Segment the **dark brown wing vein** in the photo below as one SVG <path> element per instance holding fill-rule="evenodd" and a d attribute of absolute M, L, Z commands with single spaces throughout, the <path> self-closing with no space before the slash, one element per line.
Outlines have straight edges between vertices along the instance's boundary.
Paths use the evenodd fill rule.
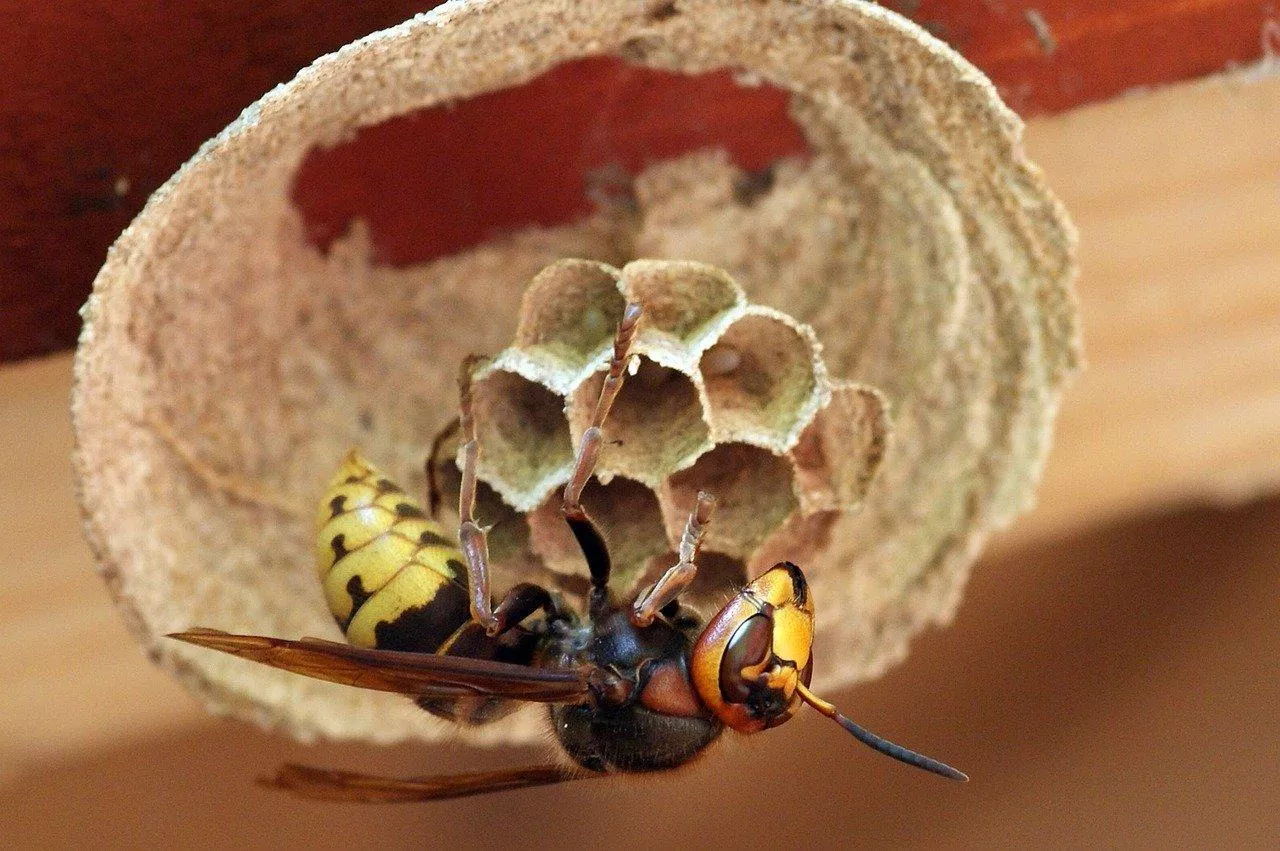
<path fill-rule="evenodd" d="M 556 766 L 537 766 L 460 775 L 401 779 L 381 777 L 291 764 L 286 764 L 280 768 L 275 776 L 260 778 L 259 782 L 266 786 L 282 789 L 304 797 L 321 800 L 372 803 L 392 803 L 450 799 L 528 787 L 553 784 L 595 775 Z"/>
<path fill-rule="evenodd" d="M 429 654 L 363 648 L 312 638 L 295 641 L 263 636 L 239 635 L 198 627 L 169 637 L 321 680 L 375 690 L 430 697 L 480 696 L 550 703 L 584 703 L 589 693 L 585 671 L 539 668 L 499 662 Z"/>

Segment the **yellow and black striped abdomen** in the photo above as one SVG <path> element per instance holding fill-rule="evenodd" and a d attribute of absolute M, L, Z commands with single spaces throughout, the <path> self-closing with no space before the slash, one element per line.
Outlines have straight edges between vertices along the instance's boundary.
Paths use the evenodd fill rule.
<path fill-rule="evenodd" d="M 470 618 L 464 558 L 439 525 L 427 519 L 419 504 L 352 449 L 331 482 L 318 512 L 317 567 L 328 605 L 351 645 L 433 653 Z"/>

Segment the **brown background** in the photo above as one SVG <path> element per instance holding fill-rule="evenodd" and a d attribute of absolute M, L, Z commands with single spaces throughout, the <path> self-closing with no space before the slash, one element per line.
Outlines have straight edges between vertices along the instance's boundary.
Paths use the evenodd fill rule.
<path fill-rule="evenodd" d="M 983 847 L 1273 847 L 1279 831 L 1280 745 L 1276 732 L 1280 647 L 1275 608 L 1280 595 L 1280 500 L 1227 513 L 1201 510 L 1146 520 L 989 558 L 979 565 L 955 625 L 918 640 L 909 661 L 879 681 L 837 696 L 847 711 L 874 729 L 951 761 L 971 773 L 972 783 L 957 786 L 900 766 L 850 741 L 837 727 L 811 713 L 767 734 L 730 741 L 683 773 L 648 779 L 602 780 L 440 804 L 369 807 L 302 802 L 249 785 L 251 778 L 285 759 L 403 775 L 531 762 L 542 755 L 532 751 L 471 751 L 462 747 L 418 748 L 304 747 L 257 733 L 243 724 L 206 720 L 142 741 L 127 735 L 94 752 L 38 765 L 0 786 L 0 812 L 16 818 L 4 831 L 17 846 L 174 847 L 304 848 L 315 847 L 710 847 L 714 848 L 894 846 Z M 156 674 L 157 698 L 178 688 Z"/>

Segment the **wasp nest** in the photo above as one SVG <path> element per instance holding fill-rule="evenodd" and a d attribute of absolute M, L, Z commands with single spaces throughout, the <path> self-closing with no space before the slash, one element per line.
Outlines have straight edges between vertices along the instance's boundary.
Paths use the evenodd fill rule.
<path fill-rule="evenodd" d="M 560 489 L 569 479 L 575 447 L 592 419 L 612 347 L 614 328 L 627 302 L 642 304 L 646 312 L 634 345 L 631 372 L 604 426 L 606 446 L 583 501 L 610 536 L 614 567 L 613 586 L 624 593 L 678 561 L 674 550 L 700 489 L 716 494 L 718 510 L 704 544 L 702 560 L 708 565 L 691 594 L 696 606 L 700 591 L 718 605 L 727 590 L 772 565 L 755 563 L 757 554 L 783 553 L 801 563 L 822 543 L 821 531 L 858 504 L 883 454 L 888 429 L 884 401 L 874 388 L 829 378 L 814 331 L 776 309 L 749 304 L 741 288 L 721 269 L 695 262 L 637 260 L 620 270 L 599 262 L 565 259 L 539 272 L 524 295 L 513 346 L 472 370 L 472 389 L 481 453 L 479 476 L 488 489 L 485 510 L 495 522 L 493 554 L 497 564 L 535 565 L 560 575 L 564 591 L 582 587 L 583 558 L 559 511 Z M 445 460 L 439 476 L 454 499 L 459 476 L 456 460 Z"/>
<path fill-rule="evenodd" d="M 342 688 L 164 640 L 163 633 L 198 626 L 281 636 L 339 637 L 309 563 L 314 504 L 337 463 L 353 444 L 409 490 L 424 491 L 423 455 L 455 414 L 457 365 L 470 353 L 495 355 L 475 373 L 483 456 L 482 515 L 498 522 L 499 588 L 526 577 L 572 589 L 579 568 L 549 505 L 594 392 L 603 351 L 626 296 L 648 306 L 637 365 L 607 427 L 611 440 L 585 503 L 609 528 L 620 561 L 634 578 L 662 562 L 693 490 L 707 486 L 722 498 L 702 565 L 706 597 L 777 557 L 800 560 L 811 579 L 819 616 L 815 676 L 826 688 L 873 676 L 904 654 L 910 636 L 952 616 L 969 564 L 986 535 L 1029 505 L 1063 382 L 1077 364 L 1073 237 L 1065 215 L 1021 150 L 1021 127 L 986 79 L 935 38 L 883 8 L 856 0 L 595 0 L 455 2 L 323 58 L 252 107 L 161 188 L 111 251 L 86 308 L 73 409 L 80 494 L 90 543 L 118 603 L 145 648 L 215 709 L 293 733 L 383 741 L 439 738 L 451 729 L 395 696 Z M 310 243 L 291 191 L 307 154 L 348 140 L 362 127 L 533 81 L 566 62 L 602 55 L 680 76 L 732 68 L 742 86 L 767 85 L 786 93 L 808 154 L 776 160 L 765 174 L 746 174 L 716 147 L 650 157 L 621 194 L 573 222 L 510 232 L 426 263 L 395 268 L 378 263 L 370 231 L 359 223 L 324 252 Z M 534 741 L 543 718 L 533 711 L 474 733 L 486 740 Z M 884 443 L 883 397 L 894 435 Z"/>

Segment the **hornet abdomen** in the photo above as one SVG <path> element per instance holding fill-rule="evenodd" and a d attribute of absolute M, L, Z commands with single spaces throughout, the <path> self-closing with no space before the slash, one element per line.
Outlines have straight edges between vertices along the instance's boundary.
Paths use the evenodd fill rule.
<path fill-rule="evenodd" d="M 317 567 L 328 606 L 352 646 L 431 653 L 529 665 L 536 648 L 535 636 L 519 625 L 499 638 L 490 638 L 471 620 L 464 557 L 440 525 L 427 518 L 419 504 L 353 449 L 329 484 L 318 513 Z M 508 714 L 518 704 L 475 697 L 419 699 L 419 705 L 436 715 L 463 724 L 483 724 Z"/>
<path fill-rule="evenodd" d="M 427 652 L 437 651 L 470 617 L 463 558 L 454 543 L 445 536 L 442 527 L 427 518 L 418 503 L 352 449 L 328 487 L 318 514 L 317 567 L 328 606 L 350 643 L 360 647 Z"/>

